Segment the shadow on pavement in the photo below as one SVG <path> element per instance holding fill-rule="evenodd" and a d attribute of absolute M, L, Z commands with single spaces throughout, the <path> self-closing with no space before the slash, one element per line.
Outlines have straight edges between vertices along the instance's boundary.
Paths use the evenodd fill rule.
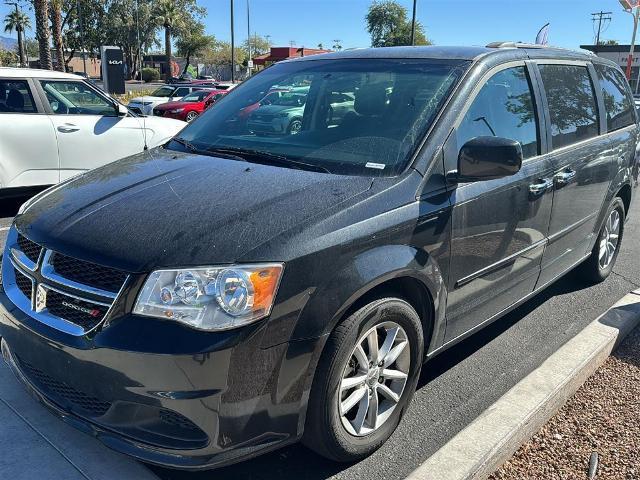
<path fill-rule="evenodd" d="M 294 479 L 299 480 L 322 480 L 337 474 L 353 465 L 336 463 L 322 457 L 300 445 L 296 444 L 228 467 L 202 472 L 184 472 L 149 466 L 162 480 L 212 480 L 219 479 L 252 480 Z M 492 324 L 429 361 L 418 383 L 418 390 L 423 387 L 498 337 L 519 321 L 552 297 L 578 291 L 588 287 L 575 271 L 570 273 L 524 304 Z"/>

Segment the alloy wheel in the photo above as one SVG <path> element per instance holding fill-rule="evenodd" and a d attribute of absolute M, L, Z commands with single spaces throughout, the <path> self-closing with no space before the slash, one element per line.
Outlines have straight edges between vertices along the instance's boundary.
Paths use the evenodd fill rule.
<path fill-rule="evenodd" d="M 621 218 L 618 209 L 613 209 L 606 221 L 599 240 L 599 250 L 598 263 L 601 269 L 606 269 L 611 263 L 615 255 L 618 244 L 621 226 Z"/>
<path fill-rule="evenodd" d="M 344 369 L 339 388 L 338 407 L 341 420 L 344 427 L 352 436 L 365 436 L 377 430 L 388 420 L 400 401 L 407 382 L 410 365 L 410 344 L 405 330 L 395 322 L 383 322 L 368 330 L 359 338 Z"/>
<path fill-rule="evenodd" d="M 198 114 L 199 113 L 191 111 L 193 112 L 189 112 L 186 117 L 186 121 L 189 122 L 193 121 L 194 119 L 198 117 Z"/>
<path fill-rule="evenodd" d="M 288 130 L 290 134 L 294 135 L 300 132 L 302 128 L 302 122 L 299 120 L 294 120 L 290 125 Z"/>

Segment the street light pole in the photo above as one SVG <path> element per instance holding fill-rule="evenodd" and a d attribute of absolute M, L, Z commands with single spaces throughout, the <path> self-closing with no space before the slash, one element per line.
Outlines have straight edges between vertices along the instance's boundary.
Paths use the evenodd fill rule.
<path fill-rule="evenodd" d="M 231 33 L 231 82 L 233 83 L 235 80 L 235 52 L 234 29 L 234 0 L 230 0 Z"/>
<path fill-rule="evenodd" d="M 417 0 L 413 0 L 413 11 L 412 15 L 411 36 L 411 46 L 415 45 L 415 37 L 416 17 L 416 4 Z"/>

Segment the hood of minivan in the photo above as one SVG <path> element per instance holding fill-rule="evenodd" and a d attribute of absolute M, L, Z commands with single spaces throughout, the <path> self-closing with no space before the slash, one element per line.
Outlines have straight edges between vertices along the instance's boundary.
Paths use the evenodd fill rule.
<path fill-rule="evenodd" d="M 147 272 L 156 268 L 234 263 L 243 255 L 287 230 L 303 226 L 321 213 L 371 188 L 371 178 L 346 176 L 299 170 L 171 151 L 160 148 L 115 162 L 83 174 L 60 186 L 54 187 L 45 193 L 16 218 L 16 226 L 25 235 L 48 248 L 85 260 L 133 272 Z"/>

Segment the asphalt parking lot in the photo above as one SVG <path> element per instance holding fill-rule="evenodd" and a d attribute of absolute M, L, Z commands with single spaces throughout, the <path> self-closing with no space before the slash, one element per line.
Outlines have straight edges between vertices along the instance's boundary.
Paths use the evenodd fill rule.
<path fill-rule="evenodd" d="M 536 297 L 494 324 L 425 365 L 417 394 L 403 421 L 389 442 L 373 455 L 360 463 L 348 465 L 332 463 L 297 445 L 226 468 L 208 472 L 186 473 L 154 467 L 149 467 L 161 478 L 167 480 L 211 480 L 220 478 L 247 479 L 348 479 L 371 478 L 398 479 L 403 478 L 515 384 L 539 365 L 553 352 L 625 294 L 640 286 L 640 257 L 637 253 L 640 240 L 640 221 L 634 212 L 626 226 L 623 243 L 614 272 L 608 280 L 596 286 L 586 286 L 577 274 L 573 273 L 560 280 Z M 20 203 L 4 201 L 0 207 L 0 245 L 4 245 L 8 226 Z"/>

